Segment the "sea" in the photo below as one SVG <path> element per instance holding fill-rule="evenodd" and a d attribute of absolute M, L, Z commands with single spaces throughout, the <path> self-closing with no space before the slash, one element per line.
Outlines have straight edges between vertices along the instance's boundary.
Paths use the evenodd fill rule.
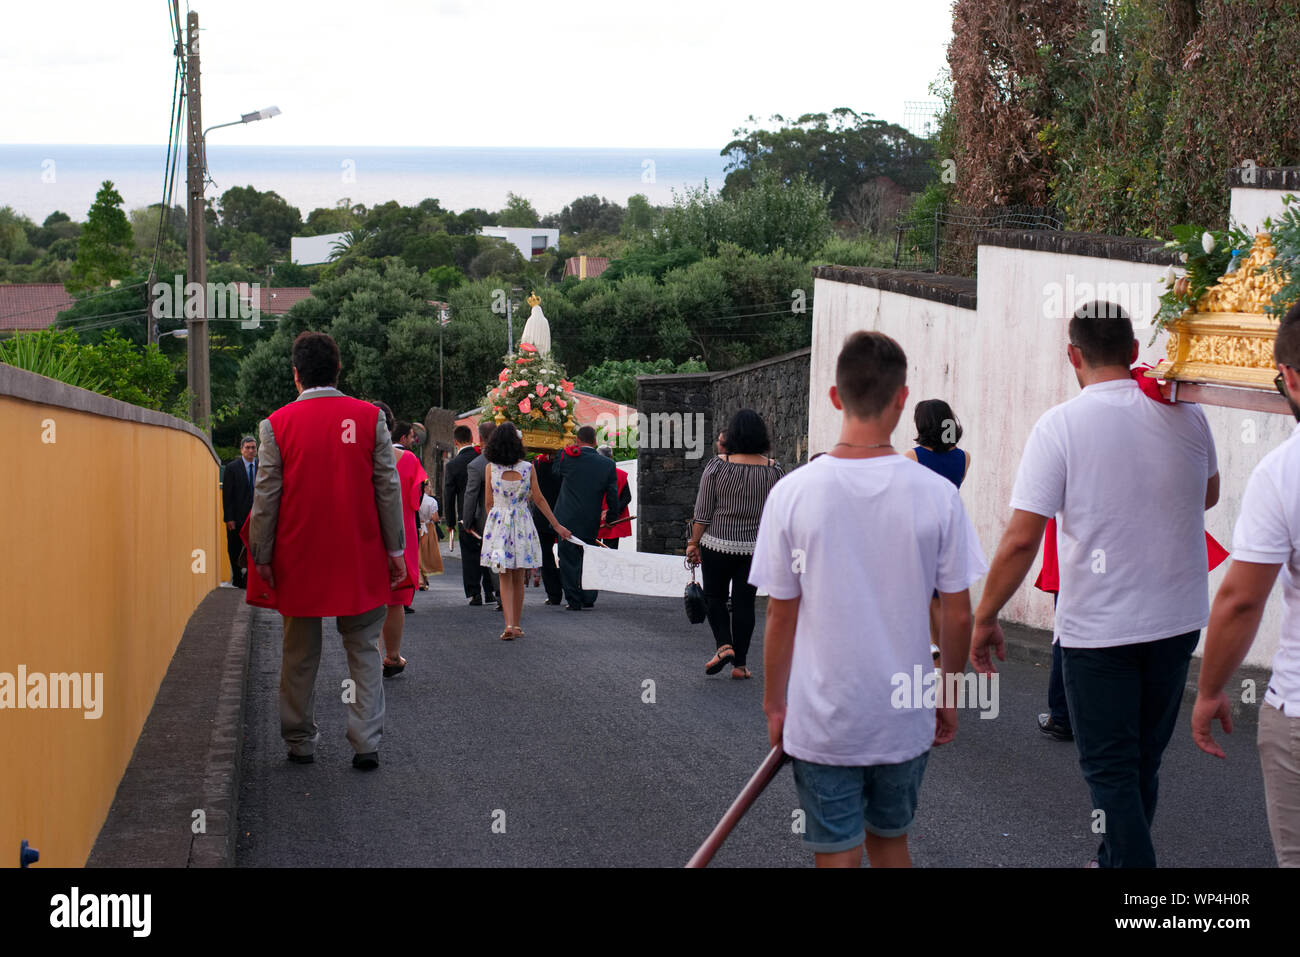
<path fill-rule="evenodd" d="M 541 215 L 558 212 L 577 197 L 594 194 L 625 206 L 629 195 L 644 194 L 654 204 L 671 203 L 674 192 L 697 186 L 722 187 L 726 158 L 715 149 L 542 148 L 260 146 L 250 147 L 212 144 L 208 149 L 208 198 L 214 199 L 231 186 L 248 186 L 275 191 L 305 216 L 316 207 L 334 207 L 342 200 L 371 207 L 392 200 L 407 206 L 436 197 L 444 209 L 460 212 L 469 208 L 501 210 L 510 191 L 529 200 Z M 57 209 L 82 222 L 103 180 L 113 181 L 128 210 L 162 201 L 166 146 L 112 145 L 0 145 L 0 208 L 7 205 L 39 223 Z M 172 202 L 185 205 L 185 172 L 182 149 Z"/>

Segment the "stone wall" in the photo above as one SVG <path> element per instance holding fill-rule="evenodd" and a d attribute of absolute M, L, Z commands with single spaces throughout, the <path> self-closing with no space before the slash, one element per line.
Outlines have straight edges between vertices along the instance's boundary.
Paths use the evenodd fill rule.
<path fill-rule="evenodd" d="M 638 483 L 635 502 L 638 550 L 649 552 L 683 554 L 689 521 L 692 516 L 701 471 L 714 454 L 715 437 L 737 410 L 750 407 L 764 417 L 772 437 L 772 454 L 788 471 L 807 459 L 807 422 L 810 351 L 805 349 L 726 372 L 637 377 L 637 411 L 643 423 L 652 422 L 656 413 L 700 416 L 685 435 L 693 441 L 660 448 L 643 426 L 638 457 Z"/>

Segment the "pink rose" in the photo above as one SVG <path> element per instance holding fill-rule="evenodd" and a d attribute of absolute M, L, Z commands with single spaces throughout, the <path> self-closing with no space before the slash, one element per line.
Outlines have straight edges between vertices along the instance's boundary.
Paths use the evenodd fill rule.
<path fill-rule="evenodd" d="M 536 347 L 530 343 L 520 343 L 520 349 L 524 351 L 531 352 L 537 352 Z"/>
<path fill-rule="evenodd" d="M 498 378 L 500 382 L 505 382 L 509 375 L 509 371 L 507 368 L 503 368 L 500 373 Z"/>
<path fill-rule="evenodd" d="M 527 414 L 531 412 L 531 404 L 529 399 L 526 398 L 518 403 L 518 407 L 521 413 Z"/>
<path fill-rule="evenodd" d="M 544 402 L 542 406 L 543 410 L 548 412 L 551 410 L 552 406 L 551 402 L 548 400 Z"/>
<path fill-rule="evenodd" d="M 566 380 L 561 380 L 561 385 L 565 392 L 572 392 L 574 387 L 573 382 Z"/>
<path fill-rule="evenodd" d="M 567 402 L 562 399 L 557 399 L 556 401 L 561 408 L 567 408 Z"/>
<path fill-rule="evenodd" d="M 511 385 L 511 389 L 525 387 L 529 385 L 528 381 L 524 380 L 518 380 Z"/>
<path fill-rule="evenodd" d="M 548 386 L 543 384 L 539 384 L 536 388 L 536 392 L 539 397 L 544 395 L 548 390 Z"/>

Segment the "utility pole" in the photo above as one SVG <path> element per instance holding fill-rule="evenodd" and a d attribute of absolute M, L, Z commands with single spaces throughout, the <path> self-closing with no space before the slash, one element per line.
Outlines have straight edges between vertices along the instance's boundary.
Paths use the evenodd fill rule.
<path fill-rule="evenodd" d="M 206 313 L 207 296 L 203 149 L 203 132 L 201 118 L 199 35 L 198 13 L 189 11 L 187 19 L 186 64 L 186 96 L 188 112 L 187 162 L 188 264 L 188 283 L 197 283 L 202 295 L 184 297 L 187 304 L 197 300 L 197 316 L 186 315 L 188 334 L 187 362 L 188 384 L 192 394 L 191 415 L 194 422 L 205 433 L 210 431 L 211 405 L 209 369 L 209 336 Z"/>

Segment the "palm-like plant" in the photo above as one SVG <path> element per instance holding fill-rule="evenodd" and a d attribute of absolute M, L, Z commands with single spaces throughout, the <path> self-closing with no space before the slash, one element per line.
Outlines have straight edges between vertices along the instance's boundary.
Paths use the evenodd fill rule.
<path fill-rule="evenodd" d="M 14 336 L 0 342 L 0 362 L 83 389 L 100 392 L 106 382 L 89 371 L 81 353 L 75 335 L 42 330 Z"/>

